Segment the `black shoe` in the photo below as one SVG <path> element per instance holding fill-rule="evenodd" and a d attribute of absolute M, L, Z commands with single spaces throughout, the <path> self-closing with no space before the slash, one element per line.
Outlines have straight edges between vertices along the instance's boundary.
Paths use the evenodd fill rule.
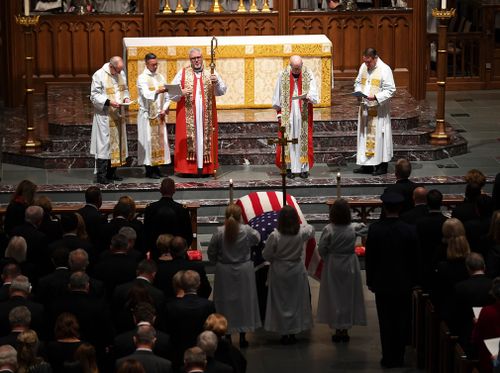
<path fill-rule="evenodd" d="M 291 334 L 287 337 L 289 337 L 289 344 L 296 344 L 297 342 L 296 338 L 294 334 Z"/>
<path fill-rule="evenodd" d="M 306 172 L 301 172 L 299 176 L 300 176 L 300 178 L 304 179 L 308 178 L 309 174 L 309 172 L 305 171 Z"/>
<path fill-rule="evenodd" d="M 374 171 L 373 166 L 362 166 L 353 170 L 353 173 L 362 174 L 370 174 Z"/>
<path fill-rule="evenodd" d="M 99 184 L 105 185 L 112 184 L 113 182 L 113 181 L 105 177 L 99 177 L 99 175 L 96 179 L 96 182 Z"/>
<path fill-rule="evenodd" d="M 156 179 L 160 179 L 160 176 L 154 173 L 146 173 L 146 178 Z"/>
<path fill-rule="evenodd" d="M 288 335 L 283 335 L 280 340 L 280 343 L 283 345 L 288 345 L 290 344 L 290 340 Z"/>
<path fill-rule="evenodd" d="M 121 177 L 120 177 L 115 174 L 112 175 L 106 177 L 109 178 L 107 179 L 114 181 L 122 181 L 125 179 Z"/>
<path fill-rule="evenodd" d="M 385 169 L 381 167 L 377 168 L 372 174 L 374 176 L 378 176 L 382 175 L 387 174 L 387 169 Z"/>
<path fill-rule="evenodd" d="M 246 348 L 250 345 L 249 344 L 247 340 L 242 340 L 240 339 L 239 343 L 239 347 L 242 348 Z"/>
<path fill-rule="evenodd" d="M 292 170 L 287 170 L 287 175 L 286 173 L 287 178 L 292 179 L 296 178 L 295 177 L 295 174 L 290 171 Z"/>
<path fill-rule="evenodd" d="M 332 335 L 331 339 L 333 343 L 337 343 L 341 342 L 342 338 L 342 336 L 338 334 L 334 334 L 336 335 Z"/>

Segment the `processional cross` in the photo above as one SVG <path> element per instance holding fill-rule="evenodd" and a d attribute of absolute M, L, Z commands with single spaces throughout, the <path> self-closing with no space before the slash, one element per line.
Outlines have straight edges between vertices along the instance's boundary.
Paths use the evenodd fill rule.
<path fill-rule="evenodd" d="M 217 149 L 218 144 L 215 140 L 218 138 L 216 133 L 217 129 L 212 122 L 212 156 L 214 164 L 214 172 L 213 176 L 215 180 L 217 177 L 218 160 Z M 213 75 L 215 72 L 216 63 L 215 65 L 215 52 L 218 46 L 218 39 L 214 36 L 211 40 L 211 54 L 210 73 Z M 212 93 L 212 99 L 215 100 L 215 88 L 212 83 L 211 95 Z"/>
<path fill-rule="evenodd" d="M 283 208 L 286 204 L 286 182 L 287 166 L 285 158 L 286 146 L 288 144 L 298 144 L 298 138 L 288 139 L 285 134 L 286 130 L 286 126 L 281 122 L 281 114 L 278 114 L 277 117 L 279 126 L 279 130 L 282 135 L 276 139 L 268 139 L 268 145 L 272 145 L 275 144 L 281 146 L 281 158 L 280 171 L 282 178 Z"/>

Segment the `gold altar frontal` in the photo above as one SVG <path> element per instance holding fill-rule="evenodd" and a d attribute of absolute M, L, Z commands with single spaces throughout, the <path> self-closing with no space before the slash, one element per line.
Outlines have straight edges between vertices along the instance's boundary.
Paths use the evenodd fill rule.
<path fill-rule="evenodd" d="M 298 35 L 296 36 L 239 36 L 217 37 L 218 45 L 216 52 L 216 70 L 220 75 L 228 88 L 225 95 L 217 98 L 217 107 L 221 109 L 256 108 L 272 108 L 272 99 L 278 74 L 289 62 L 290 55 L 301 55 L 303 62 L 313 73 L 317 81 L 320 101 L 316 107 L 327 107 L 331 105 L 331 94 L 333 77 L 332 54 L 332 42 L 324 35 Z M 133 101 L 137 99 L 137 79 L 145 67 L 144 58 L 147 53 L 155 53 L 158 61 L 158 72 L 165 76 L 168 82 L 172 81 L 177 72 L 189 63 L 188 53 L 191 48 L 198 48 L 202 50 L 206 69 L 210 62 L 210 47 L 211 37 L 162 37 L 158 38 L 123 38 L 129 89 Z M 137 105 L 132 105 L 131 109 L 137 109 Z"/>

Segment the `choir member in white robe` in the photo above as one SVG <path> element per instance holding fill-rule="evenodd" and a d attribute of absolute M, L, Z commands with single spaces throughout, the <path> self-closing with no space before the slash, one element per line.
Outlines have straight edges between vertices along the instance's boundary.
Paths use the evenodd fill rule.
<path fill-rule="evenodd" d="M 228 333 L 240 332 L 240 347 L 247 347 L 248 343 L 245 337 L 245 332 L 252 332 L 261 325 L 255 275 L 254 264 L 251 258 L 251 247 L 257 245 L 261 239 L 258 231 L 245 224 L 241 224 L 241 207 L 231 203 L 227 208 L 225 214 L 225 223 L 223 227 L 219 227 L 212 237 L 208 247 L 208 257 L 210 261 L 216 263 L 214 290 L 214 300 L 217 311 L 226 316 L 228 323 Z"/>
<path fill-rule="evenodd" d="M 363 287 L 359 263 L 355 250 L 356 238 L 366 236 L 368 231 L 366 225 L 362 223 L 351 223 L 351 212 L 348 202 L 343 199 L 337 199 L 330 210 L 330 223 L 323 229 L 318 246 L 318 251 L 324 262 L 321 279 L 317 315 L 317 322 L 327 324 L 336 331 L 332 338 L 332 342 L 349 342 L 348 330 L 354 325 L 366 325 L 366 315 L 363 292 Z"/>
<path fill-rule="evenodd" d="M 356 164 L 362 166 L 352 171 L 356 173 L 371 173 L 375 176 L 387 174 L 388 163 L 393 155 L 393 148 L 390 109 L 390 99 L 394 96 L 396 89 L 391 68 L 380 59 L 375 49 L 367 48 L 363 54 L 363 63 L 360 68 L 354 86 L 354 91 L 363 93 L 366 97 L 360 99 L 360 104 L 358 116 L 357 143 L 357 151 Z"/>
<path fill-rule="evenodd" d="M 124 65 L 122 58 L 118 56 L 114 56 L 93 75 L 92 79 L 90 99 L 94 107 L 90 152 L 96 159 L 96 165 L 97 183 L 106 184 L 114 181 L 124 180 L 116 175 L 116 167 L 124 165 L 128 154 L 126 124 L 124 119 L 125 109 L 123 105 L 130 101 L 125 72 L 123 71 Z"/>
<path fill-rule="evenodd" d="M 161 74 L 157 72 L 158 66 L 156 55 L 152 53 L 148 53 L 145 57 L 145 68 L 142 74 L 138 78 L 137 84 L 138 90 L 139 111 L 137 119 L 138 141 L 138 165 L 145 165 L 146 173 L 146 177 L 157 179 L 161 177 L 159 166 L 171 163 L 171 158 L 166 127 L 166 118 L 170 101 L 166 100 L 165 93 L 166 80 Z"/>
<path fill-rule="evenodd" d="M 310 300 L 310 292 L 307 273 L 303 257 L 305 250 L 305 244 L 314 234 L 314 228 L 308 224 L 300 226 L 299 217 L 295 209 L 290 206 L 284 206 L 280 212 L 278 220 L 278 227 L 269 235 L 262 253 L 264 259 L 270 262 L 268 277 L 268 293 L 266 313 L 264 328 L 269 331 L 281 333 L 281 344 L 292 344 L 296 342 L 295 334 L 312 328 L 312 312 Z"/>
<path fill-rule="evenodd" d="M 289 140 L 297 138 L 299 143 L 286 145 L 285 154 L 285 159 L 287 166 L 287 177 L 294 178 L 296 174 L 303 178 L 307 178 L 314 162 L 313 133 L 313 105 L 319 102 L 317 86 L 314 74 L 307 67 L 303 66 L 303 62 L 300 56 L 295 55 L 290 57 L 290 65 L 280 73 L 277 80 L 273 97 L 273 107 L 281 117 L 281 121 L 286 127 L 285 135 Z M 281 168 L 281 146 L 277 146 L 276 165 Z M 300 99 L 292 99 L 299 96 L 305 96 Z"/>
<path fill-rule="evenodd" d="M 204 175 L 212 175 L 216 171 L 218 163 L 218 129 L 215 96 L 225 95 L 227 88 L 220 76 L 216 71 L 212 75 L 210 70 L 204 69 L 203 57 L 200 49 L 192 48 L 189 53 L 190 66 L 182 68 L 172 80 L 172 84 L 180 84 L 182 91 L 182 96 L 169 96 L 171 100 L 177 102 L 176 119 L 174 169 L 177 174 Z"/>

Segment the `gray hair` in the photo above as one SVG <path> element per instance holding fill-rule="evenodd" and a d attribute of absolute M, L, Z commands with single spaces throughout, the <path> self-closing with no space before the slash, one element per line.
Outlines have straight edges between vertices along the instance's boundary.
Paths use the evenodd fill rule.
<path fill-rule="evenodd" d="M 68 264 L 71 271 L 85 271 L 85 270 L 89 264 L 89 261 L 88 254 L 85 250 L 81 249 L 78 249 L 74 250 L 69 253 Z"/>
<path fill-rule="evenodd" d="M 26 260 L 27 250 L 27 243 L 24 237 L 20 236 L 13 236 L 10 240 L 4 254 L 5 258 L 13 258 L 17 263 L 21 263 Z"/>
<path fill-rule="evenodd" d="M 150 325 L 146 324 L 138 326 L 135 335 L 135 343 L 138 344 L 144 344 L 151 345 L 153 344 L 156 337 L 156 331 L 154 327 Z"/>
<path fill-rule="evenodd" d="M 71 290 L 87 290 L 89 283 L 89 277 L 85 272 L 81 271 L 78 271 L 73 273 L 70 277 L 69 282 L 69 286 Z"/>
<path fill-rule="evenodd" d="M 0 365 L 10 365 L 13 367 L 17 368 L 17 352 L 15 348 L 10 345 L 3 345 L 1 346 L 0 347 Z"/>
<path fill-rule="evenodd" d="M 123 227 L 119 229 L 118 234 L 125 236 L 128 240 L 135 240 L 137 239 L 137 235 L 136 231 L 132 227 L 126 226 Z"/>
<path fill-rule="evenodd" d="M 24 292 L 28 295 L 31 291 L 31 285 L 28 278 L 27 277 L 23 275 L 19 275 L 14 279 L 13 280 L 9 289 L 11 293 L 15 291 L 20 291 Z"/>
<path fill-rule="evenodd" d="M 114 56 L 110 58 L 109 62 L 112 66 L 117 67 L 117 65 L 121 62 L 123 62 L 123 59 L 119 56 Z"/>
<path fill-rule="evenodd" d="M 201 348 L 197 347 L 191 347 L 184 352 L 184 365 L 186 369 L 195 367 L 200 368 L 205 368 L 206 364 L 206 354 Z"/>
<path fill-rule="evenodd" d="M 111 250 L 119 250 L 123 251 L 128 249 L 128 238 L 124 235 L 119 233 L 119 234 L 114 235 L 111 240 L 110 246 Z"/>
<path fill-rule="evenodd" d="M 484 271 L 485 269 L 485 262 L 482 255 L 478 253 L 472 252 L 467 256 L 465 260 L 465 264 L 467 268 L 470 272 L 480 271 Z"/>
<path fill-rule="evenodd" d="M 198 273 L 198 272 L 191 270 L 186 270 L 183 274 L 181 278 L 181 286 L 185 293 L 196 292 L 198 289 L 200 285 L 200 277 Z"/>
<path fill-rule="evenodd" d="M 218 344 L 218 339 L 216 335 L 213 331 L 207 330 L 201 333 L 197 338 L 197 346 L 201 348 L 206 354 L 208 356 L 213 357 L 217 348 Z"/>
<path fill-rule="evenodd" d="M 189 56 L 191 56 L 191 54 L 195 52 L 200 52 L 198 53 L 202 54 L 202 50 L 199 48 L 194 47 L 190 49 L 188 53 Z"/>
<path fill-rule="evenodd" d="M 9 324 L 12 326 L 22 326 L 29 327 L 31 322 L 31 313 L 29 309 L 25 306 L 17 306 L 12 309 L 9 313 L 8 318 L 9 316 Z"/>
<path fill-rule="evenodd" d="M 42 221 L 44 212 L 42 207 L 33 205 L 27 208 L 25 212 L 25 221 L 32 224 L 37 225 Z"/>

